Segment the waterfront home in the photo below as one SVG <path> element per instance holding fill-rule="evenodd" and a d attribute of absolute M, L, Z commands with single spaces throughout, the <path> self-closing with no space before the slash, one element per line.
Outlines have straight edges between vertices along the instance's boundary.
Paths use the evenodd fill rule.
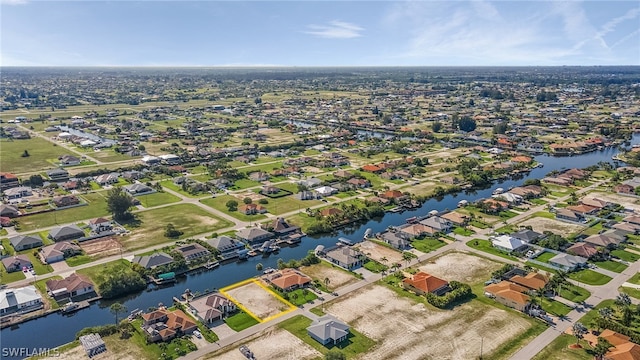
<path fill-rule="evenodd" d="M 442 295 L 449 291 L 449 282 L 424 272 L 421 271 L 402 280 L 401 284 L 403 288 L 412 292 L 418 295 L 423 295 L 430 293 L 437 295 Z"/>
<path fill-rule="evenodd" d="M 2 316 L 17 312 L 24 312 L 36 310 L 43 306 L 42 298 L 35 287 L 31 285 L 26 287 L 16 288 L 6 288 L 0 290 L 0 316 Z"/>
<path fill-rule="evenodd" d="M 268 231 L 262 229 L 258 227 L 251 227 L 249 228 L 241 229 L 236 232 L 236 236 L 250 244 L 250 245 L 261 244 L 265 241 L 274 237 L 274 234 Z"/>
<path fill-rule="evenodd" d="M 233 258 L 238 256 L 238 250 L 245 249 L 245 244 L 242 242 L 227 236 L 223 235 L 215 238 L 205 240 L 205 242 L 220 252 L 220 258 L 225 259 Z"/>
<path fill-rule="evenodd" d="M 268 230 L 272 231 L 279 235 L 286 234 L 292 232 L 298 231 L 301 229 L 297 226 L 288 224 L 285 219 L 281 217 L 277 217 L 272 223 L 266 225 Z"/>
<path fill-rule="evenodd" d="M 201 258 L 210 256 L 211 252 L 203 246 L 197 243 L 191 243 L 176 248 L 175 250 L 183 256 L 187 262 L 189 262 Z"/>
<path fill-rule="evenodd" d="M 431 228 L 440 233 L 446 233 L 450 231 L 453 224 L 448 220 L 444 218 L 437 216 L 432 216 L 419 222 L 421 224 Z"/>
<path fill-rule="evenodd" d="M 498 302 L 504 305 L 523 312 L 529 307 L 531 298 L 525 294 L 528 290 L 528 289 L 522 286 L 504 280 L 496 284 L 491 284 L 485 287 L 485 293 L 496 300 Z"/>
<path fill-rule="evenodd" d="M 439 216 L 457 226 L 462 226 L 466 225 L 469 220 L 469 219 L 468 215 L 462 214 L 458 212 L 454 211 L 453 211 L 448 212 L 448 213 L 440 215 Z"/>
<path fill-rule="evenodd" d="M 46 288 L 48 293 L 53 297 L 58 299 L 79 296 L 95 292 L 95 288 L 94 285 L 88 277 L 77 273 L 74 273 L 61 280 L 53 279 L 46 281 Z"/>
<path fill-rule="evenodd" d="M 399 236 L 395 233 L 387 231 L 380 235 L 380 239 L 394 248 L 400 250 L 405 250 L 411 247 L 410 242 L 405 239 Z"/>
<path fill-rule="evenodd" d="M 85 236 L 85 232 L 76 225 L 66 225 L 54 228 L 49 231 L 48 238 L 54 241 L 58 242 L 59 241 L 79 239 Z"/>
<path fill-rule="evenodd" d="M 338 246 L 333 248 L 325 250 L 324 253 L 325 259 L 331 263 L 339 266 L 345 269 L 349 270 L 353 270 L 358 268 L 362 266 L 366 257 L 364 254 L 359 251 L 349 247 L 343 246 Z"/>
<path fill-rule="evenodd" d="M 81 248 L 77 245 L 68 241 L 62 241 L 45 247 L 40 250 L 39 255 L 43 262 L 49 264 L 57 262 L 62 261 L 67 258 L 82 253 Z"/>
<path fill-rule="evenodd" d="M 132 263 L 136 263 L 143 267 L 147 269 L 153 269 L 159 266 L 170 264 L 174 259 L 169 255 L 163 252 L 159 252 L 149 255 L 139 256 L 135 256 L 132 261 Z"/>
<path fill-rule="evenodd" d="M 277 289 L 283 292 L 289 292 L 301 288 L 308 286 L 312 281 L 310 277 L 294 269 L 284 269 L 268 275 L 264 277 L 265 281 L 273 286 Z"/>
<path fill-rule="evenodd" d="M 16 255 L 3 258 L 1 260 L 7 272 L 8 273 L 13 272 L 20 271 L 26 268 L 32 268 L 32 264 L 28 256 L 29 255 Z"/>
<path fill-rule="evenodd" d="M 20 251 L 35 248 L 43 245 L 43 241 L 39 236 L 29 235 L 20 235 L 9 238 L 9 240 L 12 246 L 16 251 Z"/>
<path fill-rule="evenodd" d="M 214 294 L 209 294 L 189 300 L 188 305 L 188 311 L 196 317 L 197 319 L 205 324 L 210 324 L 216 321 L 224 319 L 237 311 L 237 305 L 219 293 L 212 293 Z"/>
<path fill-rule="evenodd" d="M 336 345 L 348 339 L 350 332 L 350 326 L 331 315 L 324 315 L 313 321 L 310 326 L 306 329 L 309 336 L 324 345 Z"/>
<path fill-rule="evenodd" d="M 177 310 L 169 311 L 165 309 L 159 309 L 142 315 L 143 322 L 142 329 L 148 341 L 152 342 L 169 341 L 174 338 L 180 336 L 193 333 L 193 331 L 197 329 L 197 324 L 186 314 L 181 310 Z"/>

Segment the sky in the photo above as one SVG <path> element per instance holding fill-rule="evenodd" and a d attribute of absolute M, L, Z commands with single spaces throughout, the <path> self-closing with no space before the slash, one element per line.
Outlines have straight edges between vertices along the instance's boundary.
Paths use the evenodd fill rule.
<path fill-rule="evenodd" d="M 0 0 L 0 65 L 5 66 L 469 66 L 640 65 L 640 1 L 428 1 L 125 1 L 92 1 Z"/>

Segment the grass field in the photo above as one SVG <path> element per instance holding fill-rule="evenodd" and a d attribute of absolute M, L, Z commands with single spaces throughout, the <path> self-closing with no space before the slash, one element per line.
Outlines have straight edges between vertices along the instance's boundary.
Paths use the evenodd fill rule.
<path fill-rule="evenodd" d="M 241 331 L 254 325 L 258 324 L 258 321 L 246 313 L 241 311 L 229 317 L 224 320 L 227 325 L 232 329 L 236 331 Z"/>
<path fill-rule="evenodd" d="M 609 282 L 612 279 L 608 276 L 601 274 L 589 269 L 585 269 L 580 271 L 571 273 L 568 275 L 571 279 L 590 285 L 603 285 Z"/>
<path fill-rule="evenodd" d="M 640 299 L 640 289 L 637 289 L 623 286 L 618 289 L 620 293 L 625 293 L 630 296 L 637 299 Z"/>
<path fill-rule="evenodd" d="M 205 193 L 192 194 L 190 193 L 182 190 L 181 186 L 174 184 L 172 180 L 170 178 L 169 180 L 165 180 L 160 182 L 161 186 L 162 186 L 169 189 L 179 193 L 182 195 L 193 198 L 196 198 L 208 195 Z"/>
<path fill-rule="evenodd" d="M 446 245 L 446 243 L 438 239 L 425 238 L 421 240 L 415 240 L 411 242 L 412 246 L 417 250 L 426 253 L 436 250 L 441 247 Z"/>
<path fill-rule="evenodd" d="M 562 297 L 568 300 L 575 302 L 580 302 L 586 300 L 590 295 L 589 291 L 581 287 L 571 284 L 568 286 L 564 286 L 561 290 L 559 294 Z"/>
<path fill-rule="evenodd" d="M 30 139 L 9 141 L 4 139 L 0 141 L 0 157 L 2 160 L 2 167 L 1 171 L 6 172 L 19 173 L 35 171 L 54 168 L 56 167 L 49 160 L 58 158 L 59 156 L 67 154 L 77 156 L 78 155 L 59 146 L 54 146 L 54 144 L 46 140 L 39 138 L 32 138 Z M 26 157 L 21 156 L 26 149 L 30 156 Z"/>
<path fill-rule="evenodd" d="M 25 231 L 33 230 L 44 227 L 53 226 L 57 224 L 65 224 L 108 215 L 106 199 L 106 192 L 95 192 L 86 194 L 80 195 L 89 205 L 81 206 L 45 213 L 37 214 L 19 218 L 20 230 Z"/>
<path fill-rule="evenodd" d="M 543 263 L 548 263 L 550 259 L 556 256 L 556 254 L 555 253 L 547 252 L 542 253 L 542 254 L 535 258 L 536 261 L 545 262 Z"/>
<path fill-rule="evenodd" d="M 293 305 L 298 306 L 303 305 L 307 303 L 312 302 L 317 299 L 317 295 L 311 291 L 305 291 L 302 289 L 297 289 L 287 294 L 286 300 L 293 304 Z"/>
<path fill-rule="evenodd" d="M 22 271 L 18 271 L 9 273 L 7 273 L 5 267 L 1 265 L 0 270 L 0 284 L 7 284 L 12 282 L 21 280 L 25 279 L 25 275 Z"/>
<path fill-rule="evenodd" d="M 268 212 L 277 215 L 286 213 L 294 211 L 304 211 L 308 207 L 318 205 L 322 203 L 320 200 L 299 200 L 293 197 L 293 195 L 289 195 L 284 197 L 272 199 L 271 198 L 267 199 L 269 204 L 262 205 L 267 208 Z"/>
<path fill-rule="evenodd" d="M 597 266 L 603 269 L 615 272 L 620 273 L 625 270 L 628 266 L 619 262 L 608 260 L 606 261 L 598 261 L 593 263 L 597 265 Z"/>
<path fill-rule="evenodd" d="M 576 337 L 566 334 L 562 334 L 558 337 L 540 352 L 531 359 L 534 360 L 593 360 L 593 355 L 588 354 L 585 349 L 570 349 L 568 346 L 576 343 Z"/>
<path fill-rule="evenodd" d="M 86 268 L 76 270 L 77 273 L 83 274 L 89 277 L 94 283 L 98 283 L 101 278 L 102 278 L 103 274 L 114 273 L 122 271 L 128 272 L 132 272 L 131 268 L 131 264 L 129 261 L 122 259 L 115 261 Z"/>
<path fill-rule="evenodd" d="M 240 211 L 234 211 L 232 212 L 228 210 L 225 204 L 230 200 L 234 200 L 238 202 L 239 206 L 243 205 L 242 200 L 229 195 L 223 195 L 212 198 L 208 198 L 200 200 L 200 202 L 217 210 L 225 213 L 239 220 L 244 221 L 253 221 L 262 220 L 268 218 L 263 214 L 248 215 L 238 212 Z"/>
<path fill-rule="evenodd" d="M 482 251 L 508 259 L 513 260 L 517 260 L 517 258 L 497 249 L 493 247 L 491 241 L 487 240 L 479 239 L 474 239 L 466 243 L 467 247 L 468 246 Z"/>
<path fill-rule="evenodd" d="M 611 255 L 620 259 L 623 260 L 630 262 L 634 262 L 640 259 L 640 255 L 623 250 L 619 249 L 615 249 L 617 250 L 612 250 L 610 253 Z"/>
<path fill-rule="evenodd" d="M 568 306 L 560 302 L 550 299 L 543 297 L 541 300 L 540 304 L 543 310 L 554 315 L 559 316 L 567 315 L 572 309 Z"/>
<path fill-rule="evenodd" d="M 174 225 L 176 229 L 183 232 L 181 239 L 208 232 L 211 232 L 234 225 L 230 222 L 216 217 L 197 206 L 192 204 L 178 204 L 170 206 L 136 213 L 136 221 L 132 223 L 124 223 L 125 227 L 132 231 L 132 234 L 123 238 L 123 245 L 127 250 L 138 249 L 175 240 L 166 238 L 164 235 L 165 226 L 170 223 Z"/>
<path fill-rule="evenodd" d="M 145 208 L 153 207 L 166 204 L 178 202 L 180 201 L 180 198 L 168 193 L 162 192 L 156 192 L 156 193 L 145 195 L 138 196 L 137 198 L 140 202 Z"/>
<path fill-rule="evenodd" d="M 279 324 L 278 326 L 290 332 L 294 335 L 299 338 L 312 347 L 323 354 L 327 353 L 329 349 L 337 348 L 349 359 L 356 357 L 359 354 L 366 352 L 375 345 L 375 341 L 369 338 L 357 331 L 352 327 L 348 336 L 347 340 L 340 344 L 324 346 L 310 336 L 306 329 L 312 322 L 311 320 L 301 315 L 298 315 Z"/>

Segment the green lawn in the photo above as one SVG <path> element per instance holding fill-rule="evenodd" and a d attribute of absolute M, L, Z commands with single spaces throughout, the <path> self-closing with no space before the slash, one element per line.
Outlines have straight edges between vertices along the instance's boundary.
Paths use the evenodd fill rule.
<path fill-rule="evenodd" d="M 560 302 L 544 297 L 541 300 L 540 304 L 543 310 L 556 316 L 567 315 L 572 309 L 568 306 Z"/>
<path fill-rule="evenodd" d="M 420 240 L 412 240 L 411 245 L 417 250 L 426 253 L 436 250 L 441 247 L 446 245 L 446 243 L 438 239 L 428 238 Z"/>
<path fill-rule="evenodd" d="M 619 249 L 615 249 L 617 250 L 612 250 L 610 253 L 611 255 L 625 261 L 632 262 L 634 262 L 640 259 L 640 255 L 623 250 Z"/>
<path fill-rule="evenodd" d="M 612 278 L 608 276 L 601 274 L 589 269 L 585 269 L 580 271 L 571 273 L 570 272 L 568 276 L 572 279 L 589 285 L 603 285 L 609 282 Z"/>
<path fill-rule="evenodd" d="M 589 354 L 584 348 L 574 349 L 569 348 L 568 346 L 576 343 L 576 339 L 574 336 L 566 334 L 562 334 L 548 345 L 545 348 L 532 358 L 532 360 L 590 360 L 594 359 L 593 355 Z M 584 340 L 581 345 L 586 346 Z"/>
<path fill-rule="evenodd" d="M 33 268 L 35 271 L 36 275 L 41 275 L 53 272 L 53 267 L 52 269 L 51 265 L 41 263 L 38 257 L 37 257 L 33 254 L 33 250 L 29 250 L 25 252 L 28 256 L 31 262 L 32 262 Z"/>
<path fill-rule="evenodd" d="M 464 228 L 462 227 L 455 227 L 453 231 L 453 233 L 458 235 L 465 236 L 470 236 L 475 233 L 474 232 L 473 230 Z"/>
<path fill-rule="evenodd" d="M 538 211 L 540 212 L 535 212 L 532 217 L 541 217 L 551 219 L 555 219 L 555 215 L 547 211 Z"/>
<path fill-rule="evenodd" d="M 640 272 L 638 273 L 637 273 L 633 276 L 627 280 L 627 282 L 635 284 L 640 284 Z"/>
<path fill-rule="evenodd" d="M 156 192 L 156 193 L 145 195 L 137 196 L 137 198 L 140 202 L 143 207 L 147 208 L 172 203 L 179 202 L 181 199 L 171 194 L 164 192 Z"/>
<path fill-rule="evenodd" d="M 561 297 L 574 302 L 580 302 L 586 300 L 590 295 L 589 291 L 581 287 L 571 284 L 567 285 L 562 288 L 559 294 Z"/>
<path fill-rule="evenodd" d="M 263 185 L 259 182 L 248 179 L 238 179 L 230 189 L 235 190 L 239 190 L 258 186 Z"/>
<path fill-rule="evenodd" d="M 239 171 L 242 172 L 249 174 L 253 172 L 261 171 L 269 173 L 273 170 L 282 168 L 283 166 L 283 162 L 282 160 L 278 161 L 276 160 L 275 162 L 271 163 L 264 163 L 256 165 L 252 165 L 244 167 L 239 168 Z"/>
<path fill-rule="evenodd" d="M 229 211 L 225 204 L 230 200 L 234 200 L 238 202 L 239 206 L 243 204 L 242 200 L 229 195 L 222 195 L 212 198 L 208 198 L 200 200 L 200 202 L 217 210 L 225 213 L 239 220 L 244 221 L 256 221 L 266 219 L 266 215 L 262 214 L 248 215 L 241 213 L 238 211 Z M 273 199 L 269 199 L 270 201 Z"/>
<path fill-rule="evenodd" d="M 314 292 L 309 290 L 305 291 L 302 289 L 297 289 L 287 294 L 287 296 L 285 299 L 294 305 L 299 306 L 313 301 L 318 298 Z"/>
<path fill-rule="evenodd" d="M 156 343 L 147 343 L 146 338 L 141 329 L 142 321 L 140 318 L 131 322 L 135 330 L 132 335 L 128 340 L 138 346 L 146 356 L 149 359 L 163 359 L 163 354 L 166 354 L 167 358 L 174 359 L 191 351 L 196 350 L 196 346 L 185 337 L 181 337 L 175 338 L 168 342 Z"/>
<path fill-rule="evenodd" d="M 52 298 L 48 295 L 46 286 L 46 282 L 50 280 L 62 280 L 62 276 L 54 276 L 49 278 L 36 281 L 35 286 L 40 292 L 44 298 L 48 300 L 50 304 L 52 309 L 56 309 L 59 308 L 59 304 Z"/>
<path fill-rule="evenodd" d="M 7 273 L 5 268 L 4 266 L 0 266 L 0 284 L 7 284 L 12 282 L 21 280 L 25 279 L 25 275 L 22 271 L 18 271 L 9 273 Z"/>
<path fill-rule="evenodd" d="M 535 198 L 531 199 L 528 201 L 536 205 L 543 205 L 547 204 L 547 202 L 541 199 Z"/>
<path fill-rule="evenodd" d="M 87 276 L 95 283 L 100 282 L 98 281 L 105 273 L 114 273 L 122 271 L 129 272 L 134 270 L 131 270 L 131 264 L 129 261 L 122 259 L 115 261 L 86 268 L 76 270 L 77 273 L 83 274 Z"/>
<path fill-rule="evenodd" d="M 625 270 L 628 266 L 619 262 L 609 260 L 605 261 L 598 261 L 593 263 L 602 268 L 603 269 L 615 272 L 620 273 Z"/>
<path fill-rule="evenodd" d="M 65 263 L 66 262 L 68 266 L 73 267 L 88 263 L 94 260 L 90 256 L 86 255 L 77 255 L 72 257 L 65 259 Z"/>
<path fill-rule="evenodd" d="M 556 254 L 554 253 L 548 252 L 544 252 L 537 257 L 534 259 L 537 261 L 545 263 L 548 263 L 550 259 L 556 256 Z"/>
<path fill-rule="evenodd" d="M 369 260 L 363 265 L 365 269 L 375 273 L 379 273 L 388 269 L 388 267 L 380 263 L 373 260 Z"/>
<path fill-rule="evenodd" d="M 491 241 L 489 240 L 478 239 L 474 239 L 466 243 L 467 246 L 483 251 L 487 253 L 499 256 L 508 259 L 513 260 L 517 260 L 517 258 L 497 249 L 493 247 Z"/>
<path fill-rule="evenodd" d="M 340 350 L 344 355 L 345 353 L 347 359 L 355 358 L 360 354 L 365 353 L 375 345 L 375 341 L 358 332 L 352 326 L 350 329 L 350 333 L 347 339 L 341 344 L 324 346 L 310 336 L 306 329 L 312 322 L 311 320 L 301 315 L 298 315 L 279 324 L 278 326 L 288 331 L 324 355 L 326 353 L 331 349 L 335 348 Z"/>
<path fill-rule="evenodd" d="M 477 220 L 474 219 L 469 222 L 469 225 L 473 226 L 480 229 L 486 229 L 490 227 L 489 225 L 481 221 Z"/>
<path fill-rule="evenodd" d="M 241 311 L 229 317 L 224 320 L 227 325 L 232 329 L 236 331 L 241 331 L 254 325 L 258 324 L 258 321 L 246 313 Z"/>
<path fill-rule="evenodd" d="M 56 159 L 60 156 L 66 154 L 80 157 L 76 154 L 41 138 L 35 138 L 20 140 L 0 140 L 0 157 L 2 160 L 2 171 L 14 173 L 18 173 L 29 172 L 47 169 L 56 168 L 49 160 Z M 25 150 L 29 153 L 29 157 L 22 157 Z"/>
<path fill-rule="evenodd" d="M 123 246 L 128 250 L 144 248 L 153 245 L 176 240 L 167 238 L 164 235 L 165 226 L 169 223 L 173 224 L 177 230 L 184 232 L 179 238 L 182 239 L 232 226 L 233 224 L 227 220 L 218 218 L 201 208 L 192 204 L 177 204 L 169 206 L 136 213 L 136 221 L 122 224 L 133 233 L 123 238 Z"/>
<path fill-rule="evenodd" d="M 8 238 L 2 238 L 0 241 L 0 243 L 4 249 L 7 255 L 14 255 L 15 251 Z"/>
<path fill-rule="evenodd" d="M 322 203 L 320 200 L 301 200 L 295 199 L 293 195 L 277 198 L 267 198 L 268 204 L 262 205 L 267 209 L 269 213 L 276 215 L 282 214 L 294 211 L 300 211 L 304 212 L 307 207 L 318 205 Z"/>
<path fill-rule="evenodd" d="M 206 193 L 204 193 L 192 194 L 186 191 L 183 191 L 180 185 L 178 185 L 174 184 L 172 179 L 168 179 L 170 180 L 164 180 L 160 182 L 161 186 L 174 191 L 180 194 L 188 197 L 195 198 L 202 197 L 206 195 Z"/>
<path fill-rule="evenodd" d="M 639 299 L 640 299 L 640 289 L 632 288 L 623 286 L 618 289 L 620 293 L 625 293 L 634 298 Z"/>
<path fill-rule="evenodd" d="M 62 210 L 53 211 L 46 213 L 31 215 L 19 218 L 20 231 L 29 231 L 44 227 L 53 226 L 57 224 L 63 224 L 76 222 L 82 220 L 105 216 L 109 215 L 106 202 L 106 193 L 102 192 L 97 192 L 80 195 L 89 205 L 75 207 Z"/>

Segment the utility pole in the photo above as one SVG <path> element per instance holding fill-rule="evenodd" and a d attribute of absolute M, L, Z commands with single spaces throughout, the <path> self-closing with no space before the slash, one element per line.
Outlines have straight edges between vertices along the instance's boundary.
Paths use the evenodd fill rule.
<path fill-rule="evenodd" d="M 480 355 L 479 359 L 482 360 L 483 358 L 483 339 L 485 338 L 481 337 L 481 348 Z"/>

